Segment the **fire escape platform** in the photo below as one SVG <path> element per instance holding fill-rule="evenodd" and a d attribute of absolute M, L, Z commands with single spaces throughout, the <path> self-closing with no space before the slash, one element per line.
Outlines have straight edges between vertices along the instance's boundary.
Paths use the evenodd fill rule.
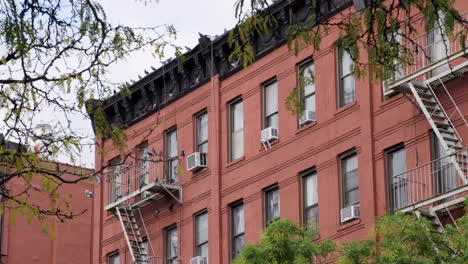
<path fill-rule="evenodd" d="M 151 200 L 159 199 L 161 197 L 167 194 L 174 198 L 177 202 L 182 203 L 182 186 L 177 184 L 173 184 L 155 181 L 145 185 L 138 189 L 119 198 L 115 201 L 106 205 L 104 209 L 108 211 L 114 210 L 117 206 L 124 204 L 133 207 L 139 207 Z M 132 204 L 127 201 L 142 194 L 143 193 L 149 193 L 147 197 L 136 202 Z"/>
<path fill-rule="evenodd" d="M 464 185 L 460 187 L 452 190 L 446 193 L 439 195 L 433 197 L 400 209 L 398 211 L 403 213 L 407 212 L 411 212 L 419 208 L 426 206 L 430 206 L 435 203 L 461 193 L 466 192 L 468 191 L 468 185 Z M 439 207 L 441 208 L 448 207 L 452 206 L 456 204 L 463 203 L 465 200 L 464 196 L 459 198 L 455 199 L 441 204 L 436 206 L 432 206 L 434 210 Z"/>

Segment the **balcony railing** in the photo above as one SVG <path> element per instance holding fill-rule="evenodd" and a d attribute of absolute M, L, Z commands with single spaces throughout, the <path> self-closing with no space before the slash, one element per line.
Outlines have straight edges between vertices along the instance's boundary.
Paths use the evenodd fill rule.
<path fill-rule="evenodd" d="M 464 185 L 462 178 L 467 176 L 465 171 L 461 176 L 455 167 L 454 162 L 456 162 L 463 172 L 464 168 L 468 168 L 468 148 L 465 149 L 432 161 L 400 174 L 393 176 L 390 186 L 390 196 L 391 208 L 394 211 L 400 210 L 405 211 L 406 208 L 410 208 L 423 206 L 439 202 L 439 203 L 457 198 L 457 194 L 468 190 L 468 185 Z"/>
<path fill-rule="evenodd" d="M 155 186 L 157 185 L 164 188 L 173 186 L 178 186 L 173 179 L 166 179 L 164 171 L 164 163 L 162 162 L 143 161 L 135 164 L 124 167 L 114 167 L 114 169 L 108 176 L 106 182 L 107 203 L 108 207 L 112 204 L 132 204 L 153 195 L 155 190 Z"/>
<path fill-rule="evenodd" d="M 425 80 L 433 76 L 448 70 L 450 69 L 448 63 L 451 61 L 460 57 L 468 52 L 461 44 L 459 37 L 452 39 L 446 35 L 443 28 L 437 25 L 435 28 L 423 34 L 418 36 L 403 44 L 404 49 L 411 53 L 412 63 L 403 67 L 396 74 L 394 81 L 386 81 L 384 92 L 389 92 L 389 89 L 400 85 L 405 82 L 414 78 L 421 80 Z M 465 25 L 455 24 L 453 31 L 454 36 L 466 30 Z M 465 20 L 468 19 L 468 12 L 462 13 L 462 16 Z M 467 43 L 465 38 L 465 43 Z"/>

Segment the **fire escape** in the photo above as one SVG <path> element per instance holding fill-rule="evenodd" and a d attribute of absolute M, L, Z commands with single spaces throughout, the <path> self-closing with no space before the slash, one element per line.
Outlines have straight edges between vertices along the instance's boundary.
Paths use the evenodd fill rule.
<path fill-rule="evenodd" d="M 468 128 L 467 120 L 452 96 L 447 84 L 463 77 L 468 70 L 468 50 L 464 48 L 458 40 L 454 41 L 445 36 L 442 27 L 437 27 L 432 30 L 414 39 L 406 44 L 405 48 L 411 50 L 415 59 L 414 63 L 403 69 L 396 80 L 384 82 L 384 94 L 402 93 L 420 109 L 429 123 L 443 155 L 427 163 L 406 171 L 396 176 L 399 182 L 391 185 L 393 193 L 390 197 L 394 211 L 412 213 L 419 217 L 425 217 L 434 223 L 438 231 L 444 231 L 441 216 L 455 223 L 450 210 L 462 207 L 464 199 L 463 195 L 468 191 L 468 148 L 458 131 L 462 127 Z M 468 30 L 461 25 L 456 25 L 453 34 Z M 444 105 L 440 101 L 440 96 L 444 96 Z M 468 12 L 462 15 L 466 20 Z M 458 130 L 453 121 L 457 120 Z M 468 43 L 465 39 L 465 47 Z"/>
<path fill-rule="evenodd" d="M 165 171 L 168 165 L 173 163 L 160 160 L 150 160 L 150 156 L 147 152 L 136 165 L 131 164 L 125 167 L 118 165 L 113 166 L 113 171 L 109 173 L 106 183 L 108 198 L 105 210 L 113 212 L 120 222 L 130 255 L 134 264 L 144 264 L 155 263 L 153 259 L 162 259 L 161 255 L 157 257 L 150 241 L 148 232 L 140 209 L 149 204 L 164 197 L 168 197 L 182 204 L 182 188 L 173 177 L 167 177 Z"/>

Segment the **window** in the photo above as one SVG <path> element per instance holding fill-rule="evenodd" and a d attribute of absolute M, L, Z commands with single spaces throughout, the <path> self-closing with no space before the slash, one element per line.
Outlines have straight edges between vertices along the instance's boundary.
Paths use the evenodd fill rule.
<path fill-rule="evenodd" d="M 177 129 L 173 128 L 166 133 L 166 160 L 167 158 L 166 167 L 166 179 L 170 182 L 177 182 L 178 174 L 178 161 L 177 138 Z"/>
<path fill-rule="evenodd" d="M 243 103 L 241 98 L 237 99 L 229 104 L 229 120 L 230 142 L 230 150 L 229 161 L 233 161 L 240 158 L 244 155 L 244 144 L 243 121 Z"/>
<path fill-rule="evenodd" d="M 148 184 L 149 180 L 149 156 L 148 145 L 143 145 L 139 148 L 138 153 L 139 157 L 138 158 L 138 165 L 139 175 L 140 187 L 144 186 L 144 185 Z"/>
<path fill-rule="evenodd" d="M 341 60 L 338 58 L 338 92 L 339 108 L 340 108 L 355 101 L 355 82 L 353 72 L 354 63 L 348 51 L 342 50 L 337 51 L 342 54 Z"/>
<path fill-rule="evenodd" d="M 167 229 L 166 232 L 166 264 L 177 264 L 178 244 L 177 231 L 176 227 L 172 227 L 174 228 Z"/>
<path fill-rule="evenodd" d="M 390 205 L 391 211 L 401 208 L 405 207 L 408 203 L 407 191 L 408 185 L 405 172 L 406 170 L 406 152 L 404 146 L 399 146 L 392 149 L 387 152 L 387 170 L 390 183 Z"/>
<path fill-rule="evenodd" d="M 141 244 L 142 246 L 142 252 L 141 263 L 149 263 L 149 253 L 148 240 L 146 239 L 145 238 Z"/>
<path fill-rule="evenodd" d="M 240 254 L 244 245 L 244 208 L 243 203 L 238 203 L 231 206 L 231 258 L 233 259 L 239 254 Z"/>
<path fill-rule="evenodd" d="M 359 203 L 359 194 L 358 171 L 358 166 L 357 155 L 354 151 L 348 154 L 341 157 L 341 167 L 342 201 L 342 208 L 357 204 Z"/>
<path fill-rule="evenodd" d="M 280 217 L 280 204 L 279 189 L 276 185 L 275 187 L 265 190 L 265 224 L 267 225 L 272 221 L 275 219 Z"/>
<path fill-rule="evenodd" d="M 444 13 L 439 10 L 438 13 L 438 19 L 434 23 L 434 29 L 427 33 L 427 50 L 429 59 L 428 64 L 431 64 L 439 61 L 449 56 L 450 54 L 450 41 L 448 37 L 445 33 L 444 23 L 445 17 Z M 429 76 L 431 77 L 439 74 L 450 69 L 450 64 L 446 63 L 429 72 Z"/>
<path fill-rule="evenodd" d="M 197 256 L 202 256 L 208 258 L 208 214 L 209 213 L 205 212 L 195 216 L 195 224 L 196 230 L 195 235 L 196 243 L 196 252 Z"/>
<path fill-rule="evenodd" d="M 118 158 L 111 161 L 112 168 L 112 172 L 110 184 L 110 202 L 114 202 L 121 197 L 122 193 L 122 188 L 121 190 L 122 184 L 122 177 L 123 172 L 121 162 Z"/>
<path fill-rule="evenodd" d="M 299 83 L 300 87 L 299 91 L 299 95 L 301 102 L 301 106 L 303 111 L 302 115 L 307 111 L 316 112 L 315 88 L 315 80 L 314 65 L 312 61 L 310 61 L 303 64 L 299 67 Z"/>
<path fill-rule="evenodd" d="M 263 116 L 264 120 L 263 121 L 263 127 L 266 128 L 270 127 L 278 129 L 279 128 L 278 121 L 278 90 L 277 83 L 278 82 L 274 81 L 269 83 L 263 87 Z"/>
<path fill-rule="evenodd" d="M 115 253 L 113 253 L 108 256 L 108 264 L 120 264 L 120 262 L 119 253 L 117 252 Z"/>
<path fill-rule="evenodd" d="M 438 138 L 434 132 L 431 132 L 433 155 L 433 159 L 434 161 L 432 165 L 434 178 L 435 190 L 437 194 L 442 194 L 451 190 L 457 187 L 457 173 L 453 165 L 451 158 L 447 156 L 446 152 L 443 146 Z M 447 201 L 457 197 L 453 196 L 444 200 Z"/>
<path fill-rule="evenodd" d="M 317 175 L 315 171 L 310 171 L 305 173 L 302 177 L 303 197 L 303 222 L 306 227 L 313 227 L 318 229 L 318 194 Z"/>
<path fill-rule="evenodd" d="M 204 112 L 196 116 L 196 151 L 199 152 L 208 153 L 208 116 L 207 112 Z"/>

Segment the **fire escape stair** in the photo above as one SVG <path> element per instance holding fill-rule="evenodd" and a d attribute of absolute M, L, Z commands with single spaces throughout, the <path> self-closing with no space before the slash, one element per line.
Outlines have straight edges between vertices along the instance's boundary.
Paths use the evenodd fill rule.
<path fill-rule="evenodd" d="M 456 130 L 442 105 L 428 82 L 423 82 L 415 80 L 411 80 L 398 88 L 399 92 L 411 93 L 415 97 L 416 102 L 428 121 L 447 154 L 452 154 L 464 148 Z M 456 155 L 452 155 L 452 163 L 456 172 L 464 184 L 468 184 L 468 167 L 466 163 L 466 155 L 464 159 L 461 153 Z"/>
<path fill-rule="evenodd" d="M 148 256 L 146 250 L 143 245 L 143 240 L 135 217 L 134 212 L 130 206 L 126 205 L 117 206 L 115 211 L 120 222 L 123 230 L 124 236 L 126 240 L 130 254 L 132 259 L 132 263 L 137 264 L 144 264 L 148 263 Z"/>

